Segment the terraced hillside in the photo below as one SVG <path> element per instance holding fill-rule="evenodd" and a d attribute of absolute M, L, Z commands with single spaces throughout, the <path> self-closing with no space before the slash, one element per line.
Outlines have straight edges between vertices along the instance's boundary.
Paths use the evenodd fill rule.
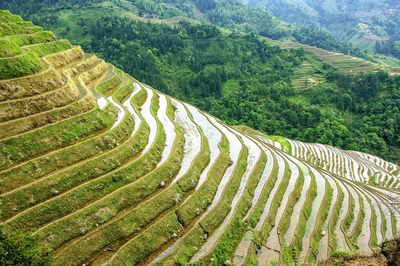
<path fill-rule="evenodd" d="M 292 83 L 295 88 L 301 90 L 306 90 L 314 86 L 326 81 L 324 74 L 311 63 L 309 61 L 305 60 L 300 66 L 296 67 L 294 74 L 294 77 Z"/>
<path fill-rule="evenodd" d="M 362 73 L 375 72 L 381 70 L 385 70 L 394 75 L 400 73 L 400 67 L 392 67 L 384 64 L 371 62 L 364 59 L 343 54 L 344 53 L 338 53 L 332 52 L 316 47 L 288 41 L 270 41 L 284 48 L 302 48 L 311 53 L 315 55 L 324 62 L 345 73 L 356 74 Z"/>
<path fill-rule="evenodd" d="M 0 219 L 6 232 L 32 230 L 44 249 L 54 253 L 54 265 L 127 265 L 134 264 L 169 265 L 200 261 L 206 264 L 220 265 L 224 263 L 262 265 L 279 260 L 301 264 L 323 260 L 338 249 L 368 254 L 373 252 L 383 240 L 394 238 L 400 230 L 400 167 L 372 156 L 317 144 L 308 144 L 281 138 L 270 138 L 245 127 L 233 128 L 190 105 L 168 96 L 138 81 L 93 55 L 87 55 L 82 50 L 5 11 L 0 11 L 0 18 L 0 115 Z"/>

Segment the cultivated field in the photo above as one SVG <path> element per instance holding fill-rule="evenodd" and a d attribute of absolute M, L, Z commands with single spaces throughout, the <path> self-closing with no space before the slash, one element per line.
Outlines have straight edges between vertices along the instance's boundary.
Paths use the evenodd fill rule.
<path fill-rule="evenodd" d="M 32 230 L 43 248 L 53 253 L 54 265 L 170 265 L 201 261 L 206 264 L 266 265 L 275 261 L 303 264 L 327 259 L 336 249 L 371 254 L 383 240 L 391 239 L 400 233 L 400 167 L 370 155 L 317 144 L 310 144 L 279 138 L 272 139 L 245 127 L 233 128 L 190 105 L 168 96 L 138 81 L 93 55 L 86 55 L 81 49 L 5 11 L 0 11 L 0 219 L 6 232 Z"/>
<path fill-rule="evenodd" d="M 355 57 L 341 53 L 337 53 L 328 51 L 317 47 L 286 41 L 281 42 L 273 41 L 272 43 L 281 47 L 290 49 L 291 48 L 302 48 L 307 51 L 313 54 L 322 61 L 332 66 L 342 72 L 350 74 L 356 74 L 372 72 L 376 72 L 380 70 L 385 70 L 392 74 L 400 74 L 400 67 L 391 67 L 387 65 L 383 64 L 375 63 L 361 58 Z"/>
<path fill-rule="evenodd" d="M 306 90 L 316 85 L 326 81 L 326 80 L 323 73 L 319 72 L 312 64 L 312 63 L 305 60 L 300 66 L 296 67 L 293 78 L 292 84 L 296 89 L 301 90 Z"/>

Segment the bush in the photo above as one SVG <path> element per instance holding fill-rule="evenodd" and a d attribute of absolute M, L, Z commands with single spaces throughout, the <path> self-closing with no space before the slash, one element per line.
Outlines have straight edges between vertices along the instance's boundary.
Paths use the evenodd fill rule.
<path fill-rule="evenodd" d="M 0 265 L 8 266 L 9 265 L 50 265 L 51 261 L 51 258 L 49 254 L 45 253 L 38 247 L 36 239 L 30 234 L 24 234 L 14 233 L 9 235 L 5 234 L 0 228 Z"/>
<path fill-rule="evenodd" d="M 395 239 L 390 241 L 383 242 L 381 246 L 381 253 L 385 256 L 388 261 L 388 265 L 399 266 L 400 264 L 400 238 Z"/>
<path fill-rule="evenodd" d="M 335 250 L 332 254 L 332 260 L 336 263 L 342 263 L 351 260 L 353 257 L 352 253 L 348 251 L 342 250 Z"/>

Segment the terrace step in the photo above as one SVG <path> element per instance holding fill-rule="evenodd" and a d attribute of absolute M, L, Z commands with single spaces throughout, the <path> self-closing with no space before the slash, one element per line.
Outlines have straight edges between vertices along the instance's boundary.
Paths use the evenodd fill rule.
<path fill-rule="evenodd" d="M 139 82 L 96 56 L 85 54 L 81 49 L 5 11 L 0 11 L 0 47 L 9 47 L 0 51 L 0 64 L 7 65 L 7 71 L 0 75 L 0 217 L 5 232 L 33 230 L 42 248 L 53 253 L 55 265 L 119 265 L 123 264 L 168 265 L 193 263 L 221 265 L 226 264 L 244 265 L 251 261 L 260 264 L 277 261 L 290 264 L 315 263 L 329 258 L 337 249 L 370 255 L 384 240 L 393 238 L 400 233 L 400 167 L 375 156 L 359 152 L 341 150 L 331 146 L 291 140 L 280 137 L 269 137 L 243 126 L 230 127 L 212 116 Z M 378 67 L 359 59 L 306 47 L 311 52 L 347 72 L 369 70 L 376 71 Z M 313 84 L 324 81 L 311 63 L 303 62 L 295 74 L 293 85 L 306 90 L 310 84 L 302 76 L 308 72 Z M 15 61 L 22 60 L 33 63 L 20 71 L 13 71 Z"/>

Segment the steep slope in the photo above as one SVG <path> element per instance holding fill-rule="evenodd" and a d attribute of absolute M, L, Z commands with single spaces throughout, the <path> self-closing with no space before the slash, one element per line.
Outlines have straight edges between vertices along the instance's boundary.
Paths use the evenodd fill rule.
<path fill-rule="evenodd" d="M 329 139 L 319 137 L 318 128 L 322 128 L 333 119 L 345 129 L 335 144 L 340 147 L 374 154 L 393 162 L 400 162 L 400 143 L 397 137 L 400 132 L 400 121 L 396 112 L 400 95 L 400 78 L 393 76 L 389 78 L 375 71 L 380 70 L 399 71 L 400 61 L 364 54 L 322 32 L 302 29 L 296 26 L 286 27 L 296 35 L 296 40 L 335 51 L 330 52 L 310 46 L 284 41 L 274 41 L 272 46 L 268 44 L 269 40 L 252 33 L 268 36 L 265 27 L 273 31 L 279 26 L 270 24 L 270 14 L 260 9 L 245 8 L 236 1 L 199 1 L 195 0 L 157 1 L 144 0 L 136 1 L 119 0 L 69 1 L 54 1 L 30 0 L 0 2 L 0 7 L 7 7 L 53 31 L 58 35 L 82 46 L 85 51 L 95 54 L 140 80 L 157 88 L 161 91 L 198 107 L 231 124 L 243 124 L 271 135 L 282 135 L 298 140 L 331 144 Z M 373 61 L 353 57 L 354 53 Z M 212 23 L 198 23 L 205 20 Z M 365 94 L 359 91 L 365 87 Z M 279 49 L 292 47 L 296 49 Z"/>
<path fill-rule="evenodd" d="M 274 16 L 291 23 L 296 23 L 302 25 L 312 25 L 324 28 L 342 41 L 350 42 L 360 48 L 374 51 L 376 47 L 378 52 L 400 56 L 399 50 L 394 47 L 395 41 L 399 41 L 400 37 L 398 33 L 400 25 L 397 19 L 400 13 L 400 6 L 398 1 L 384 0 L 358 0 L 354 1 L 346 0 L 327 0 L 323 1 L 301 0 L 246 0 L 242 3 L 255 7 L 264 7 L 272 12 Z M 375 47 L 376 43 L 381 43 L 385 44 L 386 50 L 379 46 Z"/>
<path fill-rule="evenodd" d="M 43 248 L 54 253 L 54 265 L 96 265 L 149 264 L 168 265 L 198 261 L 218 265 L 232 261 L 239 265 L 257 261 L 262 264 L 273 261 L 306 263 L 326 259 L 335 249 L 343 249 L 370 255 L 382 240 L 394 238 L 400 230 L 399 188 L 400 184 L 400 168 L 377 157 L 317 144 L 309 144 L 281 138 L 271 138 L 244 127 L 233 128 L 190 105 L 168 96 L 138 81 L 93 55 L 85 54 L 80 47 L 72 45 L 6 11 L 0 11 L 0 39 L 7 49 L 1 50 L 0 111 L 0 194 L 0 219 L 6 232 L 33 230 Z"/>

